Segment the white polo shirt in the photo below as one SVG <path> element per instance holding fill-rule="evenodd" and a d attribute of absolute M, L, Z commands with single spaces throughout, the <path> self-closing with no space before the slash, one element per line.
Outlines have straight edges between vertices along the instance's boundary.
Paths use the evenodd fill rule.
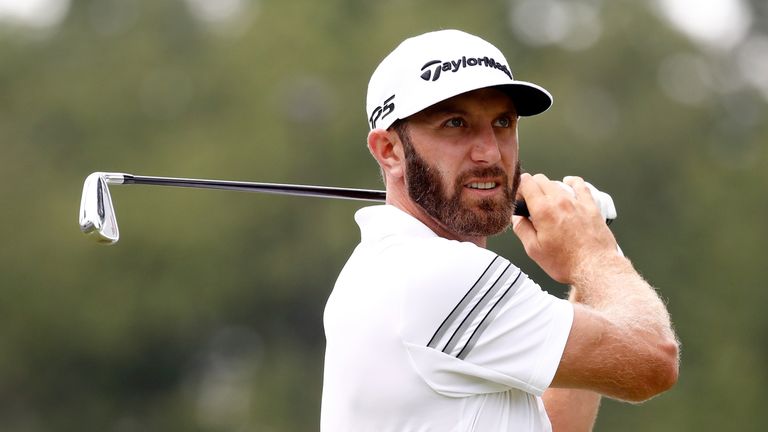
<path fill-rule="evenodd" d="M 546 293 L 508 260 L 475 245 L 441 238 L 418 220 L 392 205 L 362 208 L 355 217 L 361 228 L 361 241 L 342 270 L 326 306 L 324 320 L 327 343 L 325 357 L 321 425 L 322 432 L 449 431 L 550 431 L 551 427 L 540 397 L 551 382 L 560 360 L 573 320 L 573 309 L 570 303 Z"/>

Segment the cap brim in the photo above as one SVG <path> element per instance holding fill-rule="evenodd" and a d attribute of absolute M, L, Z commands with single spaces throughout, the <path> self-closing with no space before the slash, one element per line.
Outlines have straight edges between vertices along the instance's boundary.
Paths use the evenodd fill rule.
<path fill-rule="evenodd" d="M 519 116 L 531 116 L 540 114 L 550 108 L 553 102 L 553 98 L 549 92 L 543 88 L 535 84 L 523 81 L 516 81 L 511 84 L 497 86 L 506 92 L 511 98 Z"/>

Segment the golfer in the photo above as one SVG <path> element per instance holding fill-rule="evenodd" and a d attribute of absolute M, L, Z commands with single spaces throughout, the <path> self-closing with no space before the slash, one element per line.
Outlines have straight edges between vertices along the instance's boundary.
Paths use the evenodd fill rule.
<path fill-rule="evenodd" d="M 477 37 L 457 30 L 442 30 L 406 39 L 380 63 L 370 79 L 367 100 L 369 150 L 379 165 L 386 186 L 387 204 L 360 209 L 354 216 L 361 230 L 361 240 L 342 270 L 325 308 L 324 323 L 327 338 L 321 420 L 322 431 L 584 431 L 593 428 L 601 396 L 634 402 L 643 401 L 670 388 L 678 377 L 678 345 L 664 303 L 621 253 L 582 178 L 564 178 L 571 191 L 541 174 L 521 174 L 517 131 L 519 118 L 543 113 L 553 103 L 549 92 L 534 84 L 515 80 L 511 66 L 496 47 Z M 511 226 L 528 255 L 552 278 L 571 287 L 568 301 L 548 294 L 511 262 L 486 248 L 486 238 Z M 531 217 L 512 216 L 515 198 L 526 200 Z"/>

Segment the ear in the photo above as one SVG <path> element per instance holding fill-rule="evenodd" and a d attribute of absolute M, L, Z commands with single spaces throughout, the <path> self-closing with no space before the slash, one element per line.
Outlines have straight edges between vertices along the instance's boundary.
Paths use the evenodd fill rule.
<path fill-rule="evenodd" d="M 385 178 L 398 178 L 403 176 L 405 160 L 402 144 L 396 132 L 382 129 L 375 129 L 369 132 L 367 140 L 369 150 L 380 166 L 384 174 Z"/>

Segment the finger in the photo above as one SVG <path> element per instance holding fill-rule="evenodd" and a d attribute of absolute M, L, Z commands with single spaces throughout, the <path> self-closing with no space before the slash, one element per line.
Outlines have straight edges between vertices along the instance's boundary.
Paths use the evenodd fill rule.
<path fill-rule="evenodd" d="M 537 185 L 542 194 L 546 195 L 550 185 L 551 181 L 546 175 L 539 173 L 531 177 L 532 181 Z"/>
<path fill-rule="evenodd" d="M 556 196 L 560 196 L 566 194 L 570 194 L 570 192 L 563 188 L 561 182 L 549 180 L 546 176 L 542 175 L 536 179 L 540 182 L 540 186 L 543 190 L 544 194 L 550 197 Z"/>
<path fill-rule="evenodd" d="M 567 176 L 563 178 L 563 182 L 570 187 L 574 191 L 574 195 L 577 200 L 583 200 L 594 201 L 591 191 L 588 184 L 581 177 L 575 176 Z"/>
<path fill-rule="evenodd" d="M 564 183 L 571 187 L 574 192 L 576 200 L 586 206 L 591 211 L 594 213 L 599 213 L 601 212 L 599 204 L 596 200 L 594 193 L 597 192 L 595 188 L 587 182 L 585 182 L 582 178 L 574 176 L 568 176 L 563 179 Z"/>
<path fill-rule="evenodd" d="M 522 243 L 526 250 L 530 249 L 530 245 L 538 244 L 538 239 L 537 234 L 532 222 L 527 218 L 519 216 L 513 216 L 512 223 L 513 231 Z"/>
<path fill-rule="evenodd" d="M 583 178 L 578 176 L 566 176 L 563 178 L 563 182 L 568 185 L 572 187 L 578 182 L 584 182 Z"/>
<path fill-rule="evenodd" d="M 522 198 L 525 202 L 530 202 L 534 200 L 538 197 L 544 195 L 539 184 L 531 175 L 527 173 L 523 173 L 520 179 L 520 183 L 518 187 L 518 192 L 519 198 Z"/>
<path fill-rule="evenodd" d="M 529 211 L 534 207 L 538 207 L 543 202 L 547 201 L 549 195 L 553 195 L 552 184 L 553 182 L 545 175 L 540 173 L 532 176 L 528 176 L 525 188 L 520 188 L 523 199 L 527 204 Z M 521 180 L 521 187 L 523 182 Z"/>

